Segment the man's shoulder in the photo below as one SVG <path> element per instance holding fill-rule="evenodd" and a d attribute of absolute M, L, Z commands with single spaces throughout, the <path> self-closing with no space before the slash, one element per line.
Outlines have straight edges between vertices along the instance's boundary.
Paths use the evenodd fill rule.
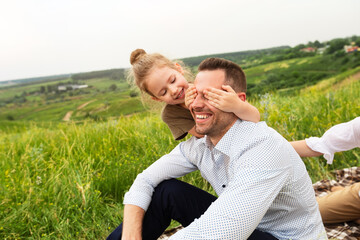
<path fill-rule="evenodd" d="M 245 156 L 253 158 L 255 155 L 258 160 L 263 161 L 267 160 L 272 161 L 271 159 L 276 158 L 283 158 L 285 159 L 289 157 L 288 151 L 291 146 L 285 138 L 283 137 L 276 131 L 270 127 L 264 122 L 255 123 L 251 122 L 242 121 L 236 129 L 239 132 L 235 132 L 233 141 L 231 149 L 232 155 L 239 156 Z"/>
<path fill-rule="evenodd" d="M 236 138 L 240 138 L 249 139 L 261 137 L 266 137 L 271 135 L 274 134 L 274 130 L 270 127 L 263 121 L 256 123 L 248 121 L 244 121 L 238 120 L 235 127 L 235 133 L 233 137 Z"/>

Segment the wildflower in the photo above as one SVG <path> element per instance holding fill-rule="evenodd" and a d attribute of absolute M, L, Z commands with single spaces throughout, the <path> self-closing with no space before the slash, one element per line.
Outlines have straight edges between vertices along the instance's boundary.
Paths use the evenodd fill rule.
<path fill-rule="evenodd" d="M 36 183 L 38 185 L 42 184 L 42 178 L 39 176 L 37 176 Z"/>

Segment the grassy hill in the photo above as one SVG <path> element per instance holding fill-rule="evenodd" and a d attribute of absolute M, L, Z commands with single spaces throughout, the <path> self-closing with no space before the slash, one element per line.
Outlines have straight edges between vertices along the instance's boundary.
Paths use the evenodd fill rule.
<path fill-rule="evenodd" d="M 104 238 L 122 219 L 122 197 L 138 174 L 156 159 L 168 152 L 178 143 L 172 139 L 169 131 L 157 113 L 143 113 L 127 117 L 123 116 L 106 122 L 99 122 L 88 120 L 79 125 L 74 122 L 45 124 L 27 122 L 26 126 L 19 124 L 0 132 L 0 207 L 0 239 L 95 239 Z M 263 120 L 289 140 L 302 139 L 306 137 L 320 135 L 332 125 L 350 120 L 360 115 L 360 107 L 354 103 L 358 101 L 360 89 L 359 74 L 351 74 L 360 71 L 360 67 L 320 82 L 292 96 L 284 96 L 278 93 L 266 94 L 258 99 L 248 99 L 260 110 Z M 303 159 L 313 181 L 332 177 L 331 170 L 360 165 L 360 150 L 356 149 L 351 151 L 336 154 L 334 164 L 327 166 L 323 157 Z M 182 179 L 213 193 L 208 183 L 202 179 L 199 173 L 195 172 Z"/>

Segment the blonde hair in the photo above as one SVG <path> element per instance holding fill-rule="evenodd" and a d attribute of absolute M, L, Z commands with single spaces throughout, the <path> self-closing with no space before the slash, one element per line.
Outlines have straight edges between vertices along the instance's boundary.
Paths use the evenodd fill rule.
<path fill-rule="evenodd" d="M 140 89 L 141 93 L 146 93 L 151 96 L 155 97 L 148 89 L 146 85 L 146 79 L 151 72 L 156 68 L 167 67 L 174 69 L 178 71 L 178 68 L 176 64 L 180 64 L 184 72 L 184 76 L 186 80 L 192 82 L 193 80 L 193 75 L 184 65 L 181 61 L 176 60 L 172 61 L 164 56 L 158 53 L 148 54 L 142 49 L 136 49 L 131 53 L 130 58 L 130 62 L 132 66 L 128 74 L 128 79 L 132 80 L 136 85 Z"/>

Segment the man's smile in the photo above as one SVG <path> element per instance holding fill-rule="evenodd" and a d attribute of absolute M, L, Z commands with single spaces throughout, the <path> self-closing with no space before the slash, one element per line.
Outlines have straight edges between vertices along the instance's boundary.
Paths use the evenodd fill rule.
<path fill-rule="evenodd" d="M 208 120 L 212 115 L 211 113 L 195 113 L 196 121 L 198 123 L 202 123 Z"/>

